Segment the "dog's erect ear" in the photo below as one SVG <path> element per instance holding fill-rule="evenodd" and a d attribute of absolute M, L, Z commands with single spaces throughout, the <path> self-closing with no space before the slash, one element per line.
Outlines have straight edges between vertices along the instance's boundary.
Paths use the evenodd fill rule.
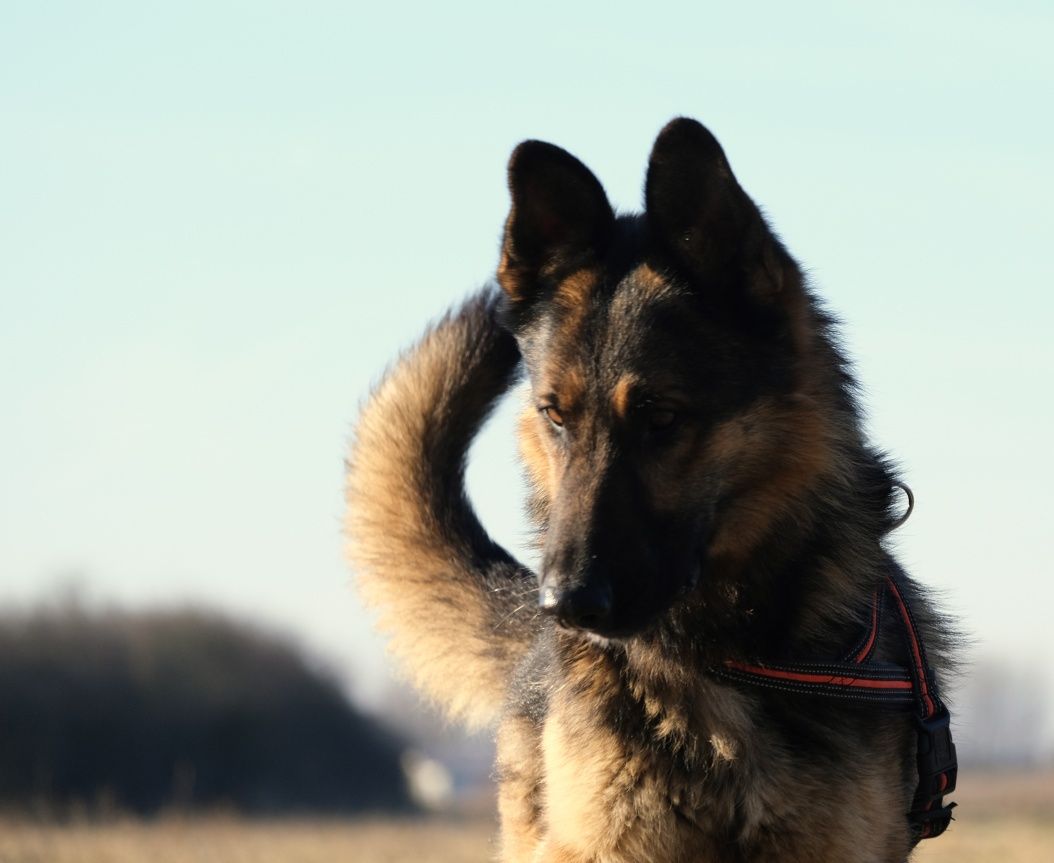
<path fill-rule="evenodd" d="M 609 240 L 614 222 L 614 215 L 601 184 L 585 165 L 563 149 L 540 141 L 525 141 L 514 150 L 509 160 L 508 179 L 512 202 L 506 225 L 498 278 L 506 293 L 514 300 L 530 300 L 539 287 L 540 276 L 551 275 L 561 269 L 585 266 L 603 250 Z"/>
<path fill-rule="evenodd" d="M 779 243 L 771 235 L 757 207 L 739 185 L 716 138 L 699 122 L 679 117 L 665 126 L 654 144 L 648 167 L 645 194 L 646 217 L 654 237 L 680 264 L 705 284 L 741 284 L 758 299 L 771 298 L 780 291 L 783 278 Z"/>

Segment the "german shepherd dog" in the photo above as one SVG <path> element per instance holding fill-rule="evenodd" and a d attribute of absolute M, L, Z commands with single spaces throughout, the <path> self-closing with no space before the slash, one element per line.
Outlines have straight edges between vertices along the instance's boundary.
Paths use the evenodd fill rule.
<path fill-rule="evenodd" d="M 507 172 L 511 194 L 497 281 L 432 327 L 389 371 L 363 408 L 348 460 L 346 530 L 359 586 L 412 680 L 451 715 L 475 726 L 497 724 L 501 860 L 517 863 L 613 863 L 739 861 L 832 863 L 906 861 L 916 840 L 906 818 L 917 782 L 915 732 L 910 715 L 871 704 L 738 683 L 712 671 L 732 661 L 841 657 L 871 622 L 875 590 L 894 564 L 882 542 L 896 522 L 897 484 L 890 463 L 865 440 L 851 374 L 832 327 L 796 264 L 735 178 L 716 138 L 693 119 L 675 119 L 661 131 L 649 159 L 643 215 L 616 215 L 596 177 L 568 151 L 530 140 L 513 151 Z M 535 574 L 488 538 L 466 496 L 463 477 L 467 448 L 495 403 L 523 371 L 527 381 L 519 435 L 541 565 Z M 899 586 L 939 677 L 944 675 L 952 642 L 945 622 L 915 583 L 904 575 Z M 875 659 L 903 665 L 910 660 L 893 616 L 875 617 Z"/>

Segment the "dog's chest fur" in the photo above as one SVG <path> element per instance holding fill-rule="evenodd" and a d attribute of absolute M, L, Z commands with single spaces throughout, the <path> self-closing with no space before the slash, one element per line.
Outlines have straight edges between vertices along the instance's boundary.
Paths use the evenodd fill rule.
<path fill-rule="evenodd" d="M 640 673 L 641 655 L 636 663 L 580 640 L 572 647 L 547 638 L 522 670 L 498 736 L 499 801 L 506 861 L 609 863 L 740 861 L 886 861 L 901 844 L 908 853 L 902 813 L 888 812 L 888 800 L 903 796 L 902 750 L 896 717 L 873 737 L 874 764 L 853 787 L 851 799 L 837 799 L 846 792 L 842 777 L 828 777 L 828 756 L 808 752 L 807 741 L 795 741 L 766 728 L 765 712 L 752 697 L 701 674 L 687 680 Z"/>

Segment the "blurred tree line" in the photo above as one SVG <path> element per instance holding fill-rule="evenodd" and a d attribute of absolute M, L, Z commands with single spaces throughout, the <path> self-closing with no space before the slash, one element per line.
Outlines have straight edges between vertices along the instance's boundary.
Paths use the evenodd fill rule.
<path fill-rule="evenodd" d="M 61 812 L 73 806 L 106 807 L 148 814 L 163 808 L 230 807 L 247 813 L 328 812 L 408 808 L 410 803 L 399 761 L 402 745 L 396 737 L 352 708 L 333 678 L 311 666 L 295 648 L 280 639 L 214 614 L 198 611 L 90 612 L 73 605 L 0 616 L 0 806 Z"/>

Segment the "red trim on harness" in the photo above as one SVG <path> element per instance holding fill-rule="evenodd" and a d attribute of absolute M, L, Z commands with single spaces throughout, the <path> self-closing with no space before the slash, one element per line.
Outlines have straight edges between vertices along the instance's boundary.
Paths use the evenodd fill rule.
<path fill-rule="evenodd" d="M 857 654 L 853 657 L 853 661 L 858 664 L 862 663 L 869 657 L 877 639 L 878 630 L 880 594 L 877 588 L 873 597 L 872 609 L 872 620 L 870 633 L 866 642 Z"/>
<path fill-rule="evenodd" d="M 894 579 L 887 576 L 887 584 L 897 604 L 907 633 L 912 655 L 915 665 L 915 675 L 918 681 L 919 691 L 919 696 L 924 708 L 924 718 L 932 718 L 938 711 L 929 691 L 926 672 L 926 666 L 923 656 L 920 641 L 914 622 L 899 588 Z"/>
<path fill-rule="evenodd" d="M 911 680 L 882 680 L 823 673 L 807 673 L 753 665 L 729 659 L 724 665 L 730 668 L 753 675 L 766 678 L 812 684 L 865 689 L 894 690 L 912 690 Z"/>

